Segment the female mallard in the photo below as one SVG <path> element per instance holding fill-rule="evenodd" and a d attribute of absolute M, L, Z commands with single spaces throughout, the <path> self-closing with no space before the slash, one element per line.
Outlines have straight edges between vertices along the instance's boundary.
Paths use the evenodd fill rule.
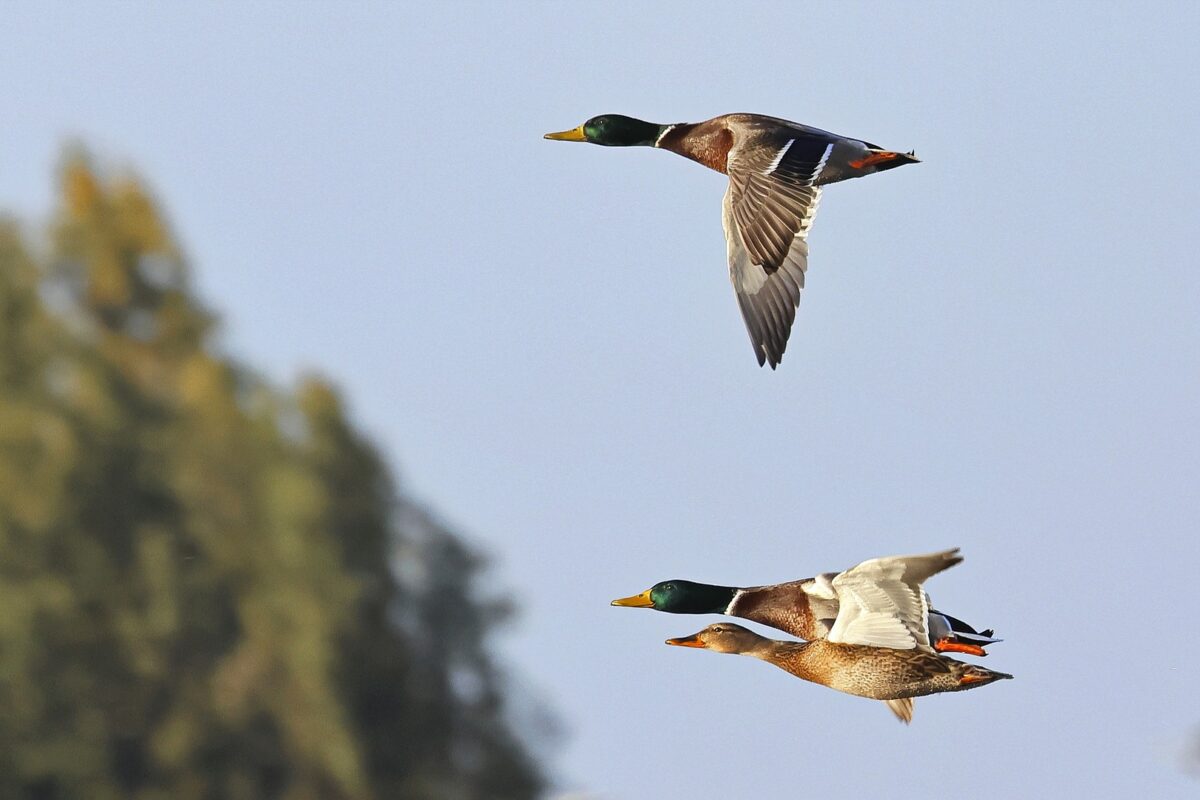
<path fill-rule="evenodd" d="M 755 657 L 773 664 L 798 677 L 853 695 L 885 701 L 891 711 L 904 723 L 911 722 L 914 697 L 970 689 L 1013 676 L 940 656 L 928 647 L 928 641 L 913 631 L 914 643 L 906 649 L 875 645 L 869 633 L 869 625 L 860 627 L 860 635 L 803 642 L 787 642 L 765 638 L 737 624 L 716 623 L 690 636 L 665 640 L 668 645 L 694 647 Z"/>
<path fill-rule="evenodd" d="M 799 638 L 812 641 L 827 638 L 833 628 L 846 592 L 861 591 L 857 587 L 919 576 L 916 581 L 961 562 L 956 549 L 923 556 L 898 556 L 868 560 L 842 573 L 825 573 L 812 578 L 772 585 L 753 587 L 728 587 L 681 580 L 662 581 L 640 594 L 611 601 L 616 606 L 643 607 L 676 614 L 723 614 L 746 619 L 781 630 Z M 935 650 L 985 656 L 984 646 L 997 641 L 990 630 L 979 632 L 960 620 L 932 609 L 929 613 L 929 637 Z"/>
<path fill-rule="evenodd" d="M 729 186 L 724 199 L 723 218 L 731 280 L 760 366 L 767 362 L 774 369 L 782 358 L 804 284 L 808 255 L 807 237 L 823 185 L 866 175 L 919 161 L 914 155 L 885 150 L 873 144 L 782 119 L 754 114 L 728 114 L 699 123 L 657 124 L 619 115 L 604 115 L 591 118 L 574 130 L 545 134 L 548 139 L 588 142 L 609 146 L 649 146 L 672 151 L 729 176 Z"/>

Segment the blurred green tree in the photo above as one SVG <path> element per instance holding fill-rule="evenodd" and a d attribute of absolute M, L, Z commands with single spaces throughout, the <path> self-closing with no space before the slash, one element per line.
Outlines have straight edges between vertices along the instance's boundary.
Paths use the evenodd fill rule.
<path fill-rule="evenodd" d="M 529 798 L 541 794 L 545 778 L 507 715 L 507 685 L 485 648 L 488 634 L 508 612 L 504 601 L 479 595 L 482 558 L 402 494 L 372 445 L 351 426 L 335 388 L 309 377 L 292 394 L 275 388 L 213 348 L 214 317 L 192 296 L 183 259 L 152 199 L 135 179 L 102 180 L 83 153 L 73 153 L 62 168 L 60 204 L 44 256 L 36 257 L 14 221 L 0 221 L 0 609 L 0 797 L 168 800 L 366 798 Z"/>

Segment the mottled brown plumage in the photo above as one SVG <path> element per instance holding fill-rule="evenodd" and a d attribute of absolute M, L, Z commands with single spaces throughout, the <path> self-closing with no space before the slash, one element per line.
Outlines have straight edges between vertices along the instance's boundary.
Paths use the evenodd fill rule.
<path fill-rule="evenodd" d="M 900 649 L 838 643 L 822 639 L 805 643 L 786 642 L 765 638 L 739 625 L 731 623 L 716 623 L 690 636 L 667 640 L 668 644 L 713 650 L 717 652 L 752 656 L 771 663 L 797 677 L 849 694 L 889 702 L 888 706 L 901 720 L 907 722 L 911 719 L 912 704 L 894 702 L 934 694 L 967 690 L 1013 676 L 940 656 L 928 648 Z"/>
<path fill-rule="evenodd" d="M 847 693 L 879 700 L 897 699 L 963 690 L 1011 676 L 959 661 L 923 649 L 901 650 L 834 643 L 826 640 L 803 643 L 779 642 L 768 660 L 793 675 Z M 976 680 L 962 681 L 966 675 L 974 676 Z"/>

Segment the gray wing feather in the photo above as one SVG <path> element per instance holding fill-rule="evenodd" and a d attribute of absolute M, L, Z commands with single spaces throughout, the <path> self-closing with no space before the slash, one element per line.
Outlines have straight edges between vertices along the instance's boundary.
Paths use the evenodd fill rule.
<path fill-rule="evenodd" d="M 828 151 L 814 151 L 808 142 L 784 141 L 774 146 L 743 148 L 729 155 L 730 184 L 724 199 L 723 215 L 731 280 L 760 366 L 767 362 L 773 369 L 782 359 L 804 285 L 808 259 L 807 237 L 820 197 L 820 188 L 813 184 Z"/>
<path fill-rule="evenodd" d="M 742 238 L 741 229 L 733 215 L 730 205 L 731 188 L 726 194 L 724 219 L 731 281 L 759 364 L 769 363 L 772 369 L 779 363 L 784 352 L 804 285 L 808 259 L 808 244 L 800 233 L 796 235 L 781 264 L 770 272 L 759 262 L 754 261 Z"/>

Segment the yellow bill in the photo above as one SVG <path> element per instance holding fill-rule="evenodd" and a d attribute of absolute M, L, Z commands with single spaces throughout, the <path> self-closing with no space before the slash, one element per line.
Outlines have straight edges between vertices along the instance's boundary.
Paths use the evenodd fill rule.
<path fill-rule="evenodd" d="M 544 138 L 553 140 L 572 141 L 587 141 L 583 124 L 573 129 L 565 131 L 545 134 Z"/>
<path fill-rule="evenodd" d="M 615 606 L 644 608 L 645 607 L 653 607 L 654 603 L 650 595 L 649 589 L 639 594 L 628 597 L 617 599 L 612 601 L 611 605 Z"/>

